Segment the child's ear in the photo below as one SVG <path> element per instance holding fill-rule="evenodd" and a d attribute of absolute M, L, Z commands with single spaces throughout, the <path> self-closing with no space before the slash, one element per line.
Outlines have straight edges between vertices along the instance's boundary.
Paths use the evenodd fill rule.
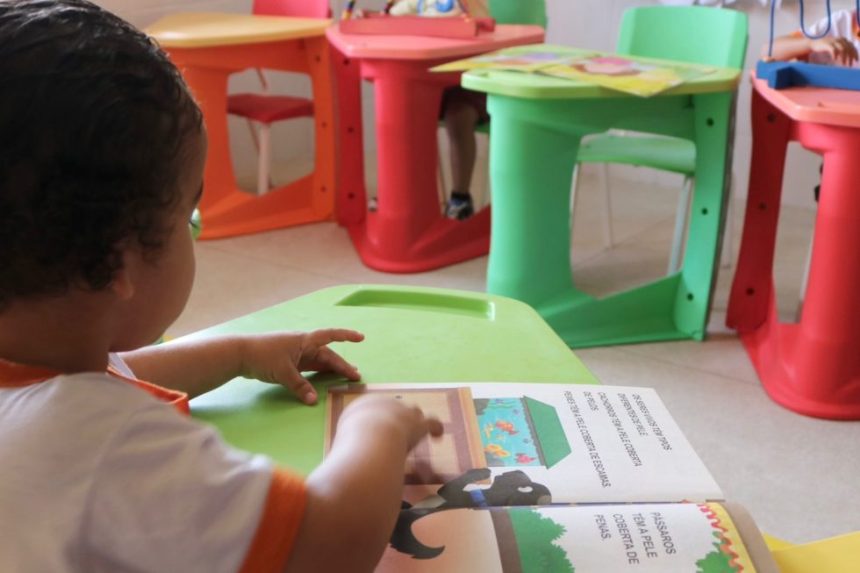
<path fill-rule="evenodd" d="M 132 268 L 134 263 L 128 249 L 124 249 L 122 257 L 122 266 L 115 273 L 109 288 L 120 300 L 128 300 L 132 298 L 135 291 Z"/>

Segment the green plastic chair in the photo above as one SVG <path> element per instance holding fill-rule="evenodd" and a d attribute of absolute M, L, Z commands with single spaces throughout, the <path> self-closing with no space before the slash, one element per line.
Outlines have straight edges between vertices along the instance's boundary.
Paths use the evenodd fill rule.
<path fill-rule="evenodd" d="M 743 67 L 747 44 L 747 24 L 743 15 L 733 11 L 710 8 L 657 6 L 629 9 L 624 13 L 616 51 L 620 54 L 659 58 L 739 69 Z M 607 164 L 611 163 L 645 167 L 679 174 L 685 177 L 680 197 L 668 270 L 669 275 L 679 270 L 692 190 L 696 151 L 693 142 L 685 139 L 654 135 L 632 136 L 611 132 L 594 136 L 582 144 L 577 157 L 577 176 L 580 164 L 603 164 L 600 181 L 604 205 L 604 241 L 608 249 L 613 246 L 611 198 Z M 731 237 L 729 233 L 723 253 L 723 266 L 730 264 L 732 250 Z M 729 194 L 729 225 L 731 221 L 731 188 Z M 574 187 L 574 202 L 578 178 L 575 174 Z"/>

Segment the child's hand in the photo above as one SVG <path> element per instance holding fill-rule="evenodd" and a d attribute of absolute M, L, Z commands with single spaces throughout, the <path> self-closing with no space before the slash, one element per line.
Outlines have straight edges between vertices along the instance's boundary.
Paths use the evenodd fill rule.
<path fill-rule="evenodd" d="M 370 426 L 381 426 L 382 432 L 402 432 L 408 452 L 422 439 L 427 435 L 436 436 L 441 436 L 443 432 L 443 425 L 436 417 L 426 417 L 419 407 L 410 405 L 389 396 L 375 395 L 371 393 L 357 399 L 348 406 L 343 412 L 338 423 L 338 432 L 362 432 Z"/>
<path fill-rule="evenodd" d="M 355 331 L 346 329 L 322 329 L 309 332 L 275 333 L 251 336 L 242 339 L 241 358 L 241 376 L 258 379 L 266 382 L 280 384 L 290 389 L 306 404 L 314 404 L 317 399 L 317 394 L 310 382 L 301 375 L 301 371 L 333 372 L 341 375 L 352 381 L 360 380 L 360 375 L 357 369 L 332 350 L 327 345 L 333 342 L 361 342 L 365 335 Z"/>
<path fill-rule="evenodd" d="M 811 40 L 809 46 L 810 52 L 819 53 L 825 53 L 829 54 L 834 63 L 841 64 L 848 67 L 852 66 L 858 59 L 858 52 L 852 42 L 845 38 L 839 37 L 827 37 L 818 39 Z"/>

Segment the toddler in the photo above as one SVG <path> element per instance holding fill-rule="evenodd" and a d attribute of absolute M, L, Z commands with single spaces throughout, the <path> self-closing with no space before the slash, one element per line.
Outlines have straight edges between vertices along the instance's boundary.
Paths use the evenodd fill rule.
<path fill-rule="evenodd" d="M 331 371 L 354 381 L 359 371 L 327 346 L 334 341 L 361 342 L 362 334 L 346 329 L 225 337 L 150 346 L 184 308 L 193 281 L 194 257 L 189 219 L 201 194 L 207 141 L 201 114 L 175 67 L 143 33 L 86 0 L 0 0 L 0 439 L 0 572 L 165 572 L 372 571 L 387 544 L 400 508 L 405 457 L 418 440 L 442 433 L 439 422 L 392 399 L 360 398 L 344 412 L 328 458 L 306 479 L 274 466 L 268 459 L 228 448 L 213 429 L 188 417 L 188 399 L 240 375 L 286 386 L 310 406 L 318 397 L 301 371 Z"/>
<path fill-rule="evenodd" d="M 807 60 L 811 63 L 829 64 L 850 67 L 857 66 L 860 43 L 860 29 L 855 11 L 850 10 L 836 10 L 831 13 L 830 28 L 826 36 L 816 39 L 806 37 L 801 30 L 776 38 L 773 43 L 771 59 L 783 61 L 798 59 Z M 819 36 L 827 29 L 828 19 L 825 17 L 812 25 L 807 31 L 812 36 Z M 763 57 L 768 58 L 768 47 L 767 43 L 762 50 Z"/>

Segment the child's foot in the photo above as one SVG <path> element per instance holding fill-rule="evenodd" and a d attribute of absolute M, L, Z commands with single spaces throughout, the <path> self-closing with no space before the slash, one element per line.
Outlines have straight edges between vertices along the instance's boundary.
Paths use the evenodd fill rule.
<path fill-rule="evenodd" d="M 448 201 L 446 207 L 446 216 L 451 219 L 464 220 L 472 216 L 474 211 L 472 199 L 469 193 L 452 192 L 451 196 Z"/>

